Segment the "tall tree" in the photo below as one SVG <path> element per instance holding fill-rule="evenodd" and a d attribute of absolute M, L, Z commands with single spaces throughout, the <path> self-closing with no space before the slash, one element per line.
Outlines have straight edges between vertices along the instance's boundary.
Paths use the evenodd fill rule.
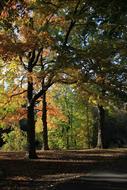
<path fill-rule="evenodd" d="M 28 99 L 27 106 L 28 132 L 29 154 L 29 158 L 36 158 L 35 145 L 35 130 L 34 109 L 35 103 L 38 98 L 43 95 L 44 92 L 53 84 L 54 80 L 58 81 L 59 79 L 65 81 L 65 78 L 63 78 L 63 71 L 59 70 L 61 74 L 56 74 L 55 79 L 54 78 L 54 72 L 57 68 L 54 64 L 54 59 L 53 61 L 49 59 L 47 61 L 47 56 L 44 61 L 43 58 L 46 56 L 41 52 L 45 52 L 42 50 L 52 47 L 53 37 L 49 33 L 47 29 L 50 22 L 51 29 L 57 22 L 59 23 L 62 21 L 63 24 L 63 19 L 58 16 L 54 16 L 58 9 L 59 1 L 57 6 L 52 4 L 44 2 L 44 3 L 39 2 L 35 3 L 31 1 L 30 3 L 24 2 L 23 4 L 19 2 L 14 4 L 14 5 L 9 7 L 9 3 L 5 11 L 7 14 L 1 14 L 2 22 L 5 23 L 3 30 L 1 32 L 1 40 L 3 43 L 0 52 L 4 59 L 7 59 L 13 56 L 19 56 L 20 62 L 23 66 L 27 74 L 26 79 L 27 77 L 27 101 Z M 44 79 L 44 85 L 39 92 L 35 85 L 36 83 Z M 68 36 L 69 36 L 70 29 L 69 28 L 65 37 L 65 41 L 64 45 L 66 45 Z M 43 72 L 37 72 L 40 71 L 36 67 L 40 68 L 45 66 Z M 39 16 L 43 8 L 44 13 L 43 14 L 43 18 Z M 12 13 L 12 18 L 8 23 L 8 18 Z M 58 63 L 62 57 L 60 59 L 55 61 L 55 63 Z M 63 11 L 63 3 L 60 3 Z M 57 57 L 57 51 L 54 56 Z M 58 69 L 61 69 L 59 64 Z M 39 73 L 39 76 L 34 74 Z M 50 10 L 47 12 L 47 8 Z M 49 62 L 51 64 L 46 64 Z M 55 59 L 57 58 L 52 57 Z M 41 22 L 41 27 L 40 25 Z"/>

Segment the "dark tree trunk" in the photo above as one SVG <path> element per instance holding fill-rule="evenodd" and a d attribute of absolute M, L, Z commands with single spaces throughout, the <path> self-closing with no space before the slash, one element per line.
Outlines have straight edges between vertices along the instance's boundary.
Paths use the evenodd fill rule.
<path fill-rule="evenodd" d="M 47 109 L 46 94 L 46 90 L 43 94 L 43 101 L 42 99 L 43 103 L 42 101 L 43 105 L 42 116 L 43 130 L 43 149 L 45 150 L 49 150 L 48 141 L 48 136 L 47 121 Z"/>
<path fill-rule="evenodd" d="M 99 115 L 98 130 L 98 135 L 97 144 L 97 148 L 105 148 L 105 134 L 104 131 L 105 133 L 105 128 L 104 124 L 105 120 L 105 110 L 103 106 L 102 105 L 98 105 Z"/>
<path fill-rule="evenodd" d="M 28 130 L 27 134 L 28 142 L 28 148 L 29 158 L 34 159 L 38 158 L 37 157 L 35 143 L 35 127 L 34 112 L 34 107 L 35 106 L 31 105 L 29 106 L 28 107 L 27 113 L 28 125 Z"/>
<path fill-rule="evenodd" d="M 34 110 L 34 103 L 32 103 L 33 93 L 33 88 L 32 75 L 31 77 L 32 71 L 32 67 L 29 67 L 28 70 L 28 79 L 27 94 L 28 105 L 27 108 L 27 113 L 28 129 L 27 135 L 28 145 L 28 153 L 29 158 L 34 159 L 38 158 L 37 157 L 35 143 L 35 125 Z"/>

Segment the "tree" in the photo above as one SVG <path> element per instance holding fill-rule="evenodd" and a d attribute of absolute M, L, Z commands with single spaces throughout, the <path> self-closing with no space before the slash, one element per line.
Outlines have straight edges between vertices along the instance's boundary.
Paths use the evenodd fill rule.
<path fill-rule="evenodd" d="M 19 50 L 20 47 L 21 52 L 19 51 L 14 53 L 14 51 L 10 49 L 8 49 L 9 50 L 7 56 L 16 56 L 19 55 L 21 64 L 22 64 L 24 68 L 27 72 L 27 98 L 28 102 L 27 111 L 28 131 L 29 152 L 29 158 L 36 158 L 35 145 L 35 127 L 34 112 L 34 108 L 35 102 L 37 99 L 37 94 L 34 95 L 34 84 L 32 84 L 36 81 L 33 81 L 34 73 L 33 75 L 34 69 L 40 58 L 42 51 L 43 48 L 36 44 L 36 42 L 34 39 L 38 32 L 33 29 L 33 25 L 30 25 L 31 16 L 28 15 L 29 12 L 27 8 L 27 12 L 24 16 L 24 12 L 25 8 L 23 4 L 20 3 L 15 5 L 18 7 L 17 10 L 16 14 L 19 13 L 15 20 L 15 25 L 13 30 L 13 34 L 16 41 L 17 42 L 13 43 L 10 37 L 9 41 L 12 45 L 12 49 L 15 48 L 15 44 Z M 7 45 L 5 41 L 5 48 L 3 44 L 2 51 L 7 51 L 8 44 Z M 40 92 L 40 95 L 44 94 L 43 93 L 43 88 Z M 5 33 L 4 31 L 4 35 L 0 36 L 4 38 Z M 9 29 L 7 35 L 11 32 Z M 20 26 L 21 22 L 22 19 L 22 26 Z M 31 35 L 29 35 L 30 30 L 31 31 Z M 28 16 L 26 22 L 26 16 Z M 47 45 L 47 41 L 45 44 Z M 23 60 L 25 57 L 25 61 Z M 27 25 L 24 24 L 27 23 Z M 10 51 L 10 55 L 9 54 Z"/>
<path fill-rule="evenodd" d="M 28 126 L 28 131 L 29 153 L 29 158 L 36 158 L 35 145 L 35 130 L 34 109 L 35 103 L 38 98 L 43 95 L 44 92 L 53 84 L 54 70 L 57 67 L 53 65 L 53 69 L 51 68 L 52 60 L 50 60 L 49 65 L 47 70 L 47 62 L 45 63 L 43 59 L 43 55 L 42 53 L 45 48 L 47 49 L 52 46 L 53 41 L 51 35 L 47 31 L 47 27 L 50 22 L 53 26 L 52 22 L 56 21 L 57 23 L 61 21 L 57 21 L 59 17 L 55 19 L 54 14 L 59 7 L 48 4 L 49 10 L 47 14 L 47 5 L 42 3 L 36 4 L 32 3 L 23 3 L 15 4 L 15 7 L 11 5 L 11 8 L 7 6 L 6 13 L 8 14 L 1 14 L 4 23 L 6 21 L 4 28 L 8 31 L 3 30 L 1 35 L 1 39 L 3 43 L 1 50 L 1 54 L 5 60 L 5 58 L 9 58 L 13 56 L 19 56 L 20 62 L 23 66 L 26 71 L 27 75 L 27 98 L 28 102 L 27 106 L 28 110 L 27 112 Z M 44 81 L 43 88 L 38 92 L 35 85 L 35 78 L 43 78 L 40 80 Z M 36 66 L 40 66 L 42 69 L 41 77 L 35 77 L 34 73 L 38 73 L 36 72 L 40 69 L 36 69 Z M 43 18 L 39 16 L 41 11 L 38 6 L 41 6 L 46 10 L 43 15 Z M 13 13 L 12 20 L 7 21 L 10 13 Z M 62 75 L 58 75 L 56 80 L 62 79 Z M 34 9 L 31 9 L 31 6 L 34 6 L 36 12 L 34 12 Z M 35 89 L 37 90 L 37 94 L 33 94 Z M 41 28 L 39 26 L 41 21 Z M 64 44 L 65 46 L 68 39 Z M 36 14 L 33 17 L 32 14 Z M 46 42 L 44 38 L 47 38 Z M 58 55 L 55 53 L 55 57 Z M 35 20 L 37 21 L 35 25 Z M 59 65 L 58 69 L 61 67 Z M 11 29 L 8 27 L 11 26 Z M 58 60 L 55 62 L 58 63 Z M 46 30 L 44 29 L 46 26 Z M 7 40 L 6 42 L 5 37 Z M 68 37 L 68 32 L 67 35 Z M 45 64 L 45 69 L 44 67 Z"/>

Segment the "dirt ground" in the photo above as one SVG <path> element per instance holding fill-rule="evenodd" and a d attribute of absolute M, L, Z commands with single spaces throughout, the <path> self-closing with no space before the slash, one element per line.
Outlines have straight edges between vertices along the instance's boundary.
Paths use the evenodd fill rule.
<path fill-rule="evenodd" d="M 53 190 L 58 189 L 64 190 L 73 189 L 83 189 L 80 187 L 87 184 L 87 190 L 93 190 L 99 189 L 98 184 L 98 181 L 94 180 L 94 182 L 90 182 L 91 178 L 87 178 L 89 173 L 99 173 L 103 172 L 114 173 L 122 175 L 127 173 L 127 149 L 101 150 L 93 149 L 91 150 L 81 150 L 77 151 L 77 150 L 60 151 L 56 150 L 44 151 L 38 151 L 37 153 L 40 158 L 36 160 L 28 159 L 25 152 L 4 152 L 0 151 L 0 189 L 13 190 L 17 189 L 26 190 L 33 189 L 31 190 L 41 189 L 45 190 L 49 189 Z M 117 186 L 120 185 L 120 190 L 127 189 L 127 182 L 126 178 L 122 184 L 123 185 L 117 184 Z M 100 189 L 105 190 L 104 187 L 105 180 L 101 178 L 102 184 L 99 181 L 99 184 L 104 185 Z M 116 189 L 111 187 L 111 181 L 110 183 L 109 189 Z M 106 189 L 109 187 L 107 185 Z M 93 186 L 90 185 L 93 184 Z"/>

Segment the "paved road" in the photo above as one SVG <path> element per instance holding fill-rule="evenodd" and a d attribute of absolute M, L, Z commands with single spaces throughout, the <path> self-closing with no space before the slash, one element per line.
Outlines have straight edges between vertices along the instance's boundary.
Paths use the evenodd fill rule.
<path fill-rule="evenodd" d="M 76 190 L 127 190 L 127 174 L 120 174 L 104 172 L 97 173 L 93 172 L 95 173 L 90 173 L 85 176 L 79 177 L 78 179 L 69 181 L 68 182 L 59 184 L 52 189 L 54 190 L 71 190 L 69 189 Z"/>
<path fill-rule="evenodd" d="M 36 181 L 32 180 L 28 181 L 21 181 L 23 180 L 17 181 L 1 181 L 0 179 L 0 190 L 7 190 L 7 186 L 9 189 L 10 190 L 44 190 L 77 190 L 127 190 L 127 173 L 122 174 L 105 172 L 95 172 L 95 171 L 82 176 L 80 176 L 76 178 L 66 179 L 67 180 L 52 181 L 42 180 Z"/>

